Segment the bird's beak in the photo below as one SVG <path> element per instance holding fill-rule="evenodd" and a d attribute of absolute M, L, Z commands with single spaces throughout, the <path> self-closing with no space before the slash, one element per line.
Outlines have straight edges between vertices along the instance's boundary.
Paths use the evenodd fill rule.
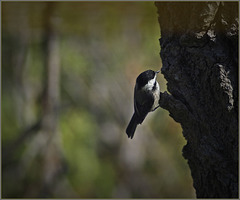
<path fill-rule="evenodd" d="M 159 73 L 161 71 L 159 70 L 154 73 Z"/>

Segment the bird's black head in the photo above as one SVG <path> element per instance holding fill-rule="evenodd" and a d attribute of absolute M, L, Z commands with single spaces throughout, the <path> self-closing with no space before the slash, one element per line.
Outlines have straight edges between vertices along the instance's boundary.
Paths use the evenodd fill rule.
<path fill-rule="evenodd" d="M 141 88 L 145 86 L 148 82 L 149 80 L 154 79 L 155 75 L 159 72 L 156 72 L 152 70 L 148 70 L 143 72 L 137 77 L 136 82 L 137 83 L 139 88 Z"/>

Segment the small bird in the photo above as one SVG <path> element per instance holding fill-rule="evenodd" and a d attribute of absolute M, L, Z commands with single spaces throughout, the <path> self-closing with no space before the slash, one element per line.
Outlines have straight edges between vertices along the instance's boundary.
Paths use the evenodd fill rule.
<path fill-rule="evenodd" d="M 158 71 L 148 70 L 143 72 L 137 77 L 134 92 L 134 113 L 127 127 L 126 132 L 128 136 L 128 138 L 133 138 L 137 125 L 142 123 L 145 118 L 150 111 L 154 111 L 155 109 L 159 107 L 160 93 L 160 87 L 157 81 L 156 82 L 156 77 L 160 70 Z"/>

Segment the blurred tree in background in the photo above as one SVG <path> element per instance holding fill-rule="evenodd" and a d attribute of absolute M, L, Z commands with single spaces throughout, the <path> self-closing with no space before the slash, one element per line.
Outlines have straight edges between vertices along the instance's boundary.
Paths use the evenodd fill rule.
<path fill-rule="evenodd" d="M 153 2 L 56 2 L 2 2 L 2 145 L 2 197 L 7 198 L 27 197 L 70 198 L 171 198 L 177 197 L 186 198 L 195 197 L 189 169 L 181 154 L 181 150 L 186 141 L 181 134 L 181 127 L 169 117 L 167 111 L 159 109 L 149 115 L 142 125 L 137 128 L 136 135 L 133 140 L 128 140 L 125 130 L 133 111 L 133 89 L 137 75 L 143 71 L 149 69 L 158 70 L 161 66 L 159 43 L 160 33 L 157 17 L 156 8 Z M 157 77 L 162 91 L 166 91 L 166 82 L 161 74 Z"/>

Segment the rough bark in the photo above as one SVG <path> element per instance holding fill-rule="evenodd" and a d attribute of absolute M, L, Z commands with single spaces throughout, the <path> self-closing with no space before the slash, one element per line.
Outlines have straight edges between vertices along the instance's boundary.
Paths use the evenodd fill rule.
<path fill-rule="evenodd" d="M 183 130 L 183 134 L 187 141 L 183 149 L 183 157 L 188 160 L 193 180 L 193 184 L 198 198 L 213 197 L 238 198 L 238 2 L 155 2 L 158 10 L 161 33 L 160 45 L 161 47 L 161 55 L 163 66 L 161 71 L 168 82 L 167 86 L 169 93 L 165 92 L 161 94 L 161 98 L 160 103 L 161 107 L 169 111 L 172 118 L 181 124 Z"/>

